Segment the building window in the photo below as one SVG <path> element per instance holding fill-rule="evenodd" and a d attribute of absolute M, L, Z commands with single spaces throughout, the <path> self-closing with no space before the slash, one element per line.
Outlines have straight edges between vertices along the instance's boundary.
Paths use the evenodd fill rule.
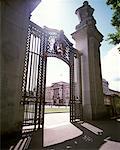
<path fill-rule="evenodd" d="M 54 99 L 59 97 L 59 88 L 55 88 L 57 89 L 54 89 L 54 95 L 53 93 Z"/>

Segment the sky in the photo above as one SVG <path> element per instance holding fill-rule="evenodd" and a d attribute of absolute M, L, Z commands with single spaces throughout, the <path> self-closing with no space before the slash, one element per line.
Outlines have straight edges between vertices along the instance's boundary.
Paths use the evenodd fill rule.
<path fill-rule="evenodd" d="M 112 11 L 109 6 L 106 5 L 105 0 L 88 0 L 88 1 L 92 8 L 96 9 L 95 10 L 93 15 L 96 20 L 97 24 L 96 25 L 99 31 L 103 34 L 104 38 L 103 42 L 101 44 L 100 51 L 101 55 L 102 73 L 103 78 L 105 78 L 109 83 L 109 87 L 114 90 L 119 90 L 120 92 L 120 73 L 119 69 L 120 59 L 120 54 L 118 54 L 117 49 L 115 52 L 114 47 L 115 46 L 110 44 L 108 43 L 110 42 L 106 41 L 108 33 L 110 33 L 114 32 L 114 29 L 111 24 L 112 12 Z M 84 1 L 85 0 L 42 0 L 40 4 L 37 7 L 32 13 L 31 20 L 32 21 L 41 27 L 46 26 L 50 28 L 58 29 L 59 30 L 63 30 L 65 34 L 68 38 L 73 44 L 75 43 L 71 36 L 71 35 L 75 30 L 75 26 L 80 23 L 79 22 L 79 21 L 76 14 L 75 16 L 75 10 L 79 7 L 81 7 Z M 52 82 L 63 81 L 69 82 L 69 67 L 62 61 L 55 58 L 48 58 L 47 67 L 47 85 L 51 85 Z M 54 71 L 54 76 L 53 74 Z"/>

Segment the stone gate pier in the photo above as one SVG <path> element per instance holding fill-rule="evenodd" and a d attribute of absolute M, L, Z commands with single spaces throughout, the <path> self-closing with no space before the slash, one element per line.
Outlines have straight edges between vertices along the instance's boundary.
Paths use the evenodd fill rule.
<path fill-rule="evenodd" d="M 97 119 L 103 118 L 105 116 L 106 112 L 104 105 L 103 95 L 102 80 L 101 70 L 100 55 L 100 46 L 103 39 L 103 35 L 99 32 L 96 26 L 96 21 L 93 16 L 94 9 L 89 5 L 87 1 L 85 1 L 82 7 L 78 8 L 75 12 L 78 17 L 80 22 L 79 23 L 76 27 L 76 31 L 73 33 L 72 34 L 72 38 L 75 40 L 76 44 L 76 49 L 77 49 L 82 53 L 81 64 L 81 75 L 82 90 L 82 94 L 83 114 L 83 120 L 86 119 L 92 120 Z"/>

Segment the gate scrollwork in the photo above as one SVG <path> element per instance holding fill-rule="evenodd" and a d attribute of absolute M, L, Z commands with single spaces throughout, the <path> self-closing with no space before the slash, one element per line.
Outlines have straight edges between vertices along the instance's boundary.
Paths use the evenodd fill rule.
<path fill-rule="evenodd" d="M 56 57 L 63 60 L 64 61 L 69 65 L 70 65 L 70 53 L 74 51 L 74 48 L 72 47 L 73 45 L 67 38 L 64 34 L 64 33 L 61 29 L 61 31 L 55 29 L 51 29 L 46 27 L 44 28 L 45 30 L 49 35 L 48 42 L 48 46 L 47 53 L 49 57 Z"/>

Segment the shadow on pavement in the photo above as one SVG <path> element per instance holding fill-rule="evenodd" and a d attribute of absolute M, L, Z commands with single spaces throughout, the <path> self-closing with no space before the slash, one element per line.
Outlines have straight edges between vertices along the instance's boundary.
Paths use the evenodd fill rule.
<path fill-rule="evenodd" d="M 102 150 L 105 148 L 101 147 L 103 148 L 100 147 L 108 141 L 111 141 L 111 145 L 110 146 L 112 150 L 112 140 L 115 145 L 115 142 L 119 142 L 120 142 L 120 122 L 118 122 L 113 120 L 109 120 L 107 121 L 93 121 L 87 122 L 94 126 L 103 130 L 103 134 L 95 134 L 81 125 L 80 123 L 74 123 L 74 125 L 82 131 L 83 131 L 83 133 L 82 135 L 77 137 L 77 138 L 72 139 L 59 144 L 58 144 L 43 148 L 45 150 L 65 150 L 69 149 L 74 150 L 85 150 L 87 149 L 96 150 L 94 149 L 98 150 L 98 149 Z M 118 143 L 118 147 L 119 145 L 120 146 L 119 143 Z M 118 149 L 119 150 L 120 148 L 120 147 Z M 106 139 L 107 138 L 109 139 Z"/>

